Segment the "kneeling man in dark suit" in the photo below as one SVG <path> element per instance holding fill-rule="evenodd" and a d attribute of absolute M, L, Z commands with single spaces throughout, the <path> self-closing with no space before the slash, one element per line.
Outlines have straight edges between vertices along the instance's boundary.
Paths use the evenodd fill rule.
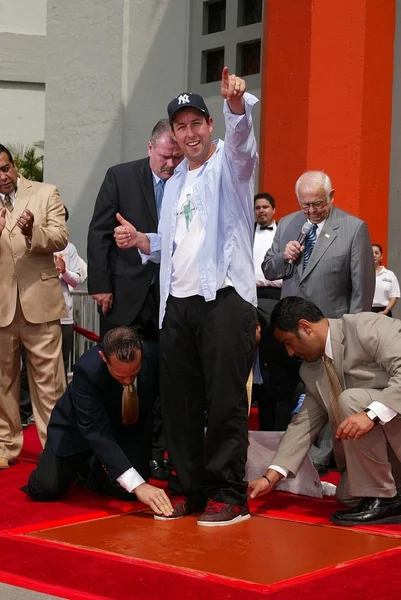
<path fill-rule="evenodd" d="M 282 477 L 295 476 L 302 462 L 322 427 L 329 421 L 333 437 L 333 449 L 337 466 L 342 476 L 337 489 L 337 500 L 352 508 L 335 512 L 330 519 L 337 525 L 367 525 L 383 523 L 401 523 L 401 321 L 372 313 L 347 314 L 338 319 L 326 319 L 316 305 L 299 297 L 285 297 L 275 307 L 271 316 L 271 324 L 275 336 L 284 346 L 290 356 L 296 355 L 304 361 L 299 373 L 306 386 L 306 396 L 299 413 L 294 416 L 281 440 L 270 466 L 265 475 L 249 483 L 251 497 L 270 492 Z"/>
<path fill-rule="evenodd" d="M 119 327 L 106 334 L 101 345 L 88 350 L 75 365 L 73 378 L 66 391 L 53 409 L 47 432 L 47 441 L 36 469 L 31 473 L 28 484 L 21 489 L 36 501 L 49 501 L 57 499 L 67 491 L 84 465 L 93 456 L 97 459 L 111 480 L 152 508 L 155 514 L 169 516 L 172 511 L 171 503 L 164 491 L 145 482 L 149 475 L 149 463 L 152 435 L 152 403 L 148 401 L 152 391 L 139 389 L 137 395 L 134 383 L 141 368 L 146 368 L 152 361 L 142 360 L 144 352 L 141 342 L 136 333 L 128 327 Z"/>

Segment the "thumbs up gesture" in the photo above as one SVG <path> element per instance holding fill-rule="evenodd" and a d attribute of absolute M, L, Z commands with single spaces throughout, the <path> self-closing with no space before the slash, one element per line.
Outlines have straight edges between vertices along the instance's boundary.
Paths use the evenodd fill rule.
<path fill-rule="evenodd" d="M 138 232 L 132 224 L 122 217 L 120 213 L 116 213 L 116 219 L 121 224 L 114 229 L 114 236 L 116 243 L 119 248 L 125 249 L 135 247 L 137 246 L 138 238 Z"/>

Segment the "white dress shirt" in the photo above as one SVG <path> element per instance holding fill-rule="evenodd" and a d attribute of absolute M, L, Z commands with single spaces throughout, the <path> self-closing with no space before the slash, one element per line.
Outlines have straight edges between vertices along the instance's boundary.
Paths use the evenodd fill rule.
<path fill-rule="evenodd" d="M 137 487 L 143 483 L 145 483 L 145 481 L 137 471 L 132 467 L 117 478 L 117 482 L 127 491 L 131 494 L 135 489 Z"/>
<path fill-rule="evenodd" d="M 273 242 L 274 236 L 277 228 L 277 224 L 274 220 L 272 224 L 273 230 L 265 229 L 261 229 L 260 223 L 256 225 L 254 236 L 253 253 L 254 266 L 256 283 L 257 287 L 274 287 L 281 288 L 282 284 L 282 279 L 270 281 L 265 279 L 261 266 L 267 252 L 270 248 Z"/>
<path fill-rule="evenodd" d="M 17 180 L 17 185 L 15 189 L 9 194 L 8 195 L 14 207 L 15 205 L 17 191 L 19 180 L 19 176 Z M 5 194 L 0 193 L 0 198 L 3 205 L 4 206 L 5 206 L 4 203 Z"/>
<path fill-rule="evenodd" d="M 390 299 L 394 297 L 399 298 L 400 296 L 400 287 L 397 278 L 393 272 L 382 266 L 379 272 L 376 272 L 376 284 L 372 307 L 386 307 Z"/>
<path fill-rule="evenodd" d="M 373 412 L 374 416 L 378 416 L 380 420 L 380 424 L 384 425 L 393 419 L 397 414 L 394 410 L 388 407 L 377 401 L 373 401 L 367 408 Z M 332 360 L 334 358 L 331 340 L 330 328 L 329 326 L 326 340 L 325 351 L 325 355 Z M 288 476 L 289 470 L 284 467 L 281 467 L 273 464 L 268 467 L 274 470 L 286 477 Z"/>

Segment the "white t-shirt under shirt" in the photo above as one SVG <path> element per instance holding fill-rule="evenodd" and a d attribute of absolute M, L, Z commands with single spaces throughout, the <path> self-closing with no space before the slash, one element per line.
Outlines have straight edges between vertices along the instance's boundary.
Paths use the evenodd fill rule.
<path fill-rule="evenodd" d="M 205 240 L 205 230 L 201 222 L 200 216 L 192 199 L 192 194 L 194 183 L 203 166 L 196 169 L 187 171 L 186 177 L 178 203 L 172 262 L 172 272 L 170 288 L 171 295 L 180 298 L 198 295 L 200 290 L 200 285 L 198 263 L 199 252 Z"/>
<path fill-rule="evenodd" d="M 205 165 L 201 165 L 198 169 L 188 170 L 178 203 L 172 262 L 172 273 L 170 287 L 170 294 L 175 297 L 182 298 L 197 295 L 202 295 L 200 283 L 198 263 L 200 250 L 204 243 L 206 233 L 201 221 L 200 216 L 192 199 L 193 186 L 197 177 Z M 226 276 L 223 288 L 232 285 L 231 280 Z"/>

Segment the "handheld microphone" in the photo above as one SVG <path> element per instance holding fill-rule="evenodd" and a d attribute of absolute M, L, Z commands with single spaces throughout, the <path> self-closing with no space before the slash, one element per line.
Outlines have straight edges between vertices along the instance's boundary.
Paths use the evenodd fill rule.
<path fill-rule="evenodd" d="M 297 239 L 297 243 L 298 241 L 300 245 L 303 245 L 308 234 L 313 227 L 313 224 L 308 221 L 306 221 L 302 227 L 301 232 Z M 290 264 L 294 263 L 293 262 L 293 259 L 286 261 Z"/>

